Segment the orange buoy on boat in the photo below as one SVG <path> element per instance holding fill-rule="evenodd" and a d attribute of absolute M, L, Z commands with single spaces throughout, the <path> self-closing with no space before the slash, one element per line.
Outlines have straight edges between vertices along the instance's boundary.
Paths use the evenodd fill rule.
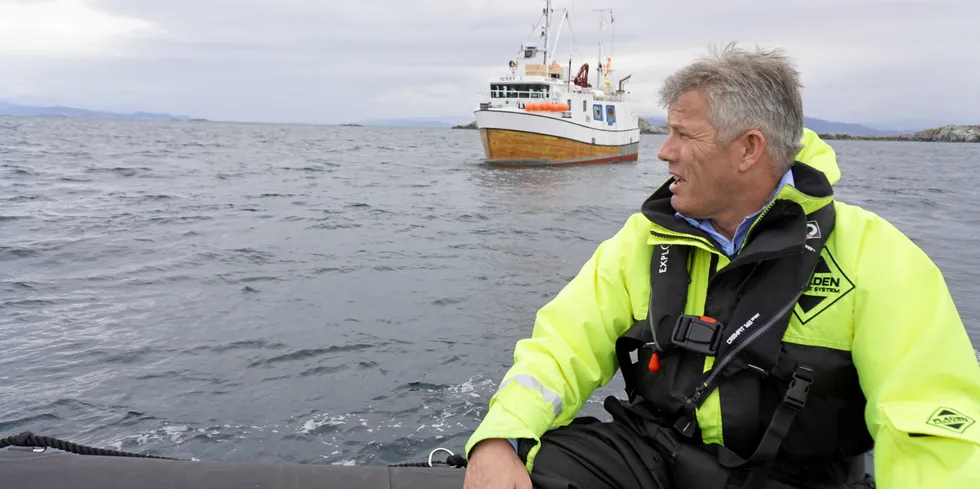
<path fill-rule="evenodd" d="M 547 102 L 530 102 L 525 104 L 524 107 L 526 111 L 546 111 L 563 112 L 569 110 L 569 105 L 566 103 L 553 102 L 549 101 Z"/>

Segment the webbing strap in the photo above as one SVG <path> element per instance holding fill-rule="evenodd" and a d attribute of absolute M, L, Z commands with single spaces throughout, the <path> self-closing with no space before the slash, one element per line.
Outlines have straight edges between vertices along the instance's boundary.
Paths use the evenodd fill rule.
<path fill-rule="evenodd" d="M 799 366 L 781 403 L 776 409 L 768 427 L 755 451 L 748 459 L 744 459 L 725 447 L 719 445 L 719 462 L 726 467 L 733 468 L 766 464 L 775 459 L 783 439 L 788 432 L 790 426 L 798 413 L 805 405 L 810 386 L 813 380 L 812 371 L 807 367 Z"/>

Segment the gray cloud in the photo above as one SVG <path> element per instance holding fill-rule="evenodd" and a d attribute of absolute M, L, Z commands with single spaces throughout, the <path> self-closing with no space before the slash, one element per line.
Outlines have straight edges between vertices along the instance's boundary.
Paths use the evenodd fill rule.
<path fill-rule="evenodd" d="M 0 35 L 0 99 L 38 103 L 63 103 L 112 110 L 147 110 L 173 112 L 216 119 L 312 122 L 345 122 L 378 117 L 469 116 L 477 94 L 514 54 L 539 17 L 544 2 L 524 0 L 366 0 L 362 1 L 104 0 L 40 0 L 29 3 L 42 6 L 42 22 L 20 23 Z M 642 114 L 657 114 L 655 93 L 662 77 L 704 51 L 708 44 L 737 40 L 746 45 L 781 46 L 797 59 L 804 78 L 807 114 L 815 117 L 886 124 L 964 122 L 980 120 L 980 101 L 975 84 L 980 78 L 980 32 L 980 2 L 969 0 L 833 0 L 817 2 L 726 1 L 664 2 L 578 0 L 554 5 L 573 9 L 571 27 L 560 34 L 559 61 L 566 65 L 571 41 L 575 40 L 575 69 L 583 62 L 596 63 L 597 8 L 615 9 L 614 67 L 633 76 L 630 86 Z M 59 13 L 90 19 L 71 34 L 50 35 Z M 25 1 L 0 0 L 0 17 L 12 18 L 10 5 L 27 5 Z"/>

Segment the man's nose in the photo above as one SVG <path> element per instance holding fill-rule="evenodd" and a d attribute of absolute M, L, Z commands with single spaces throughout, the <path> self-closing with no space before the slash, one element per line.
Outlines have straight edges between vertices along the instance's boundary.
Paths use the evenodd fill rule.
<path fill-rule="evenodd" d="M 669 162 L 674 160 L 675 149 L 673 142 L 673 135 L 668 135 L 667 139 L 662 143 L 658 151 L 657 156 L 661 161 Z"/>

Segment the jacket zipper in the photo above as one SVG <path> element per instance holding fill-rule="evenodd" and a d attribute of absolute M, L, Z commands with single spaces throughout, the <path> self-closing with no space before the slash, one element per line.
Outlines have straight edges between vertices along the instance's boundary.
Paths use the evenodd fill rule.
<path fill-rule="evenodd" d="M 734 348 L 721 358 L 719 362 L 714 365 L 709 376 L 695 391 L 686 401 L 690 405 L 698 405 L 701 397 L 705 392 L 713 383 L 716 378 L 740 351 L 759 338 L 779 320 L 792 310 L 799 298 L 803 293 L 805 289 L 799 291 L 793 299 L 779 310 L 777 314 L 761 327 L 756 330 Z"/>
<path fill-rule="evenodd" d="M 736 255 L 740 255 L 743 250 L 745 249 L 750 237 L 751 237 L 752 233 L 770 210 L 772 208 L 776 201 L 772 200 L 755 219 L 752 223 L 750 227 L 747 231 L 742 241 L 742 245 L 736 253 Z"/>

